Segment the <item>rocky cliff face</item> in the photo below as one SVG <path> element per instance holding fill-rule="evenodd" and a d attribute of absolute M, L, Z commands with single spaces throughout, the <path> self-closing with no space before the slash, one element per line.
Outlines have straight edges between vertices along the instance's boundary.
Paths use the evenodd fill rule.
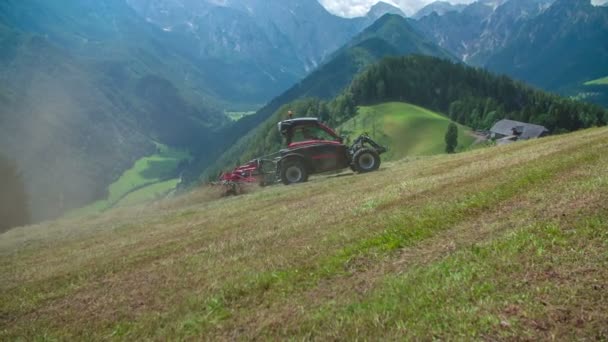
<path fill-rule="evenodd" d="M 548 8 L 554 0 L 480 0 L 469 5 L 460 11 L 449 11 L 442 15 L 436 12 L 421 18 L 415 23 L 416 27 L 434 39 L 441 46 L 447 49 L 467 63 L 475 65 L 483 65 L 488 58 L 499 49 L 503 48 L 508 41 L 524 22 L 538 15 Z"/>
<path fill-rule="evenodd" d="M 361 30 L 370 21 L 365 19 L 345 19 L 330 14 L 316 1 L 292 0 L 226 0 L 222 1 L 210 0 L 201 1 L 187 0 L 127 0 L 138 13 L 166 31 L 176 32 L 183 38 L 191 56 L 202 66 L 213 65 L 213 72 L 218 80 L 225 84 L 226 92 L 236 83 L 245 83 L 249 89 L 240 89 L 252 102 L 262 103 L 290 86 L 318 66 L 327 56 L 340 47 Z M 234 96 L 230 99 L 238 102 L 238 97 Z M 244 76 L 248 79 L 239 79 L 239 75 Z"/>

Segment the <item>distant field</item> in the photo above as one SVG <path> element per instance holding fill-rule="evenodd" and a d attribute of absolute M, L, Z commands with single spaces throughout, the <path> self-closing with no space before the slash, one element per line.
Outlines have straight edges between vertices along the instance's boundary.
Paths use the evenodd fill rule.
<path fill-rule="evenodd" d="M 256 111 L 243 111 L 239 112 L 226 112 L 225 114 L 233 121 L 237 121 L 246 116 L 248 116 L 256 113 L 254 112 Z"/>
<path fill-rule="evenodd" d="M 608 76 L 606 77 L 605 77 L 598 79 L 586 82 L 585 81 L 585 85 L 608 85 Z"/>
<path fill-rule="evenodd" d="M 157 143 L 158 152 L 153 155 L 142 158 L 136 162 L 132 168 L 124 172 L 120 178 L 109 187 L 109 196 L 104 200 L 98 201 L 86 207 L 78 209 L 70 213 L 68 216 L 99 212 L 117 205 L 133 204 L 153 199 L 160 195 L 164 194 L 174 188 L 178 181 L 174 172 L 181 161 L 186 160 L 191 157 L 188 152 L 176 150 Z"/>
<path fill-rule="evenodd" d="M 363 132 L 367 132 L 378 142 L 389 147 L 389 151 L 383 156 L 388 160 L 394 160 L 409 156 L 433 155 L 445 153 L 445 144 L 444 137 L 450 121 L 447 117 L 417 106 L 405 103 L 393 102 L 359 108 L 359 114 L 339 127 L 339 131 L 348 133 L 351 140 Z M 458 151 L 470 146 L 475 139 L 468 134 L 471 130 L 458 124 L 459 129 L 458 136 Z"/>
<path fill-rule="evenodd" d="M 221 197 L 215 187 L 202 187 L 185 195 L 140 206 L 116 208 L 97 215 L 60 220 L 11 230 L 0 235 L 0 341 L 37 341 L 158 340 L 162 341 L 285 340 L 400 340 L 515 341 L 524 340 L 605 341 L 608 337 L 608 208 L 608 127 L 448 155 L 410 158 L 382 164 L 380 171 L 354 176 L 349 170 L 339 175 L 319 176 L 304 184 L 259 188 L 238 197 Z"/>

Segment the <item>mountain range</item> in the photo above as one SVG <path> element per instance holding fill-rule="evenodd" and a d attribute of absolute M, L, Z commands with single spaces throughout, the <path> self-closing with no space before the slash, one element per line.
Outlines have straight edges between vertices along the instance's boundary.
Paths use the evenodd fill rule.
<path fill-rule="evenodd" d="M 454 11 L 459 12 L 466 8 L 468 6 L 464 4 L 453 4 L 447 1 L 435 1 L 425 6 L 416 12 L 412 17 L 412 18 L 417 20 L 434 13 L 440 16 L 445 15 L 446 13 Z"/>
<path fill-rule="evenodd" d="M 460 11 L 451 11 L 441 15 L 433 13 L 413 22 L 416 28 L 423 32 L 437 43 L 457 56 L 466 63 L 509 75 L 544 89 L 572 96 L 586 92 L 583 86 L 585 82 L 608 75 L 608 7 L 592 5 L 591 0 L 480 0 L 469 5 Z M 596 97 L 588 97 L 590 101 L 596 100 L 605 105 L 608 103 L 601 102 L 602 94 Z"/>
<path fill-rule="evenodd" d="M 265 0 L 127 0 L 128 4 L 144 18 L 164 31 L 178 36 L 181 41 L 176 47 L 198 64 L 205 67 L 224 100 L 224 105 L 232 109 L 250 109 L 263 104 L 292 85 L 322 64 L 334 52 L 363 29 L 386 13 L 404 14 L 394 6 L 381 2 L 373 6 L 367 16 L 351 19 L 343 18 L 331 14 L 316 1 L 296 0 L 269 1 Z"/>
<path fill-rule="evenodd" d="M 542 88 L 567 93 L 574 93 L 587 81 L 608 75 L 608 7 L 597 7 L 584 0 L 556 0 L 554 4 L 537 16 L 522 24 L 503 48 L 488 59 L 485 65 L 489 69 L 508 74 Z"/>

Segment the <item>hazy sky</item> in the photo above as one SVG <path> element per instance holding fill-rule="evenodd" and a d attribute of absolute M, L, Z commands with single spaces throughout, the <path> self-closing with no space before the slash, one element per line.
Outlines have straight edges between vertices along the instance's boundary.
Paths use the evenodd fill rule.
<path fill-rule="evenodd" d="M 350 17 L 361 16 L 365 15 L 367 13 L 371 6 L 380 1 L 378 0 L 319 0 L 320 3 L 330 12 L 340 16 Z M 427 4 L 436 1 L 434 0 L 383 0 L 384 2 L 391 3 L 402 9 L 407 15 L 411 15 Z M 470 3 L 476 0 L 450 0 L 451 3 Z"/>
<path fill-rule="evenodd" d="M 372 5 L 380 1 L 378 0 L 319 0 L 320 3 L 329 11 L 334 14 L 345 17 L 351 17 L 362 16 L 366 14 Z M 411 15 L 424 6 L 436 0 L 381 0 L 383 1 L 395 5 L 403 10 L 406 15 Z M 453 4 L 460 3 L 470 3 L 476 0 L 447 0 Z M 592 0 L 592 4 L 600 4 L 607 3 L 608 0 Z"/>

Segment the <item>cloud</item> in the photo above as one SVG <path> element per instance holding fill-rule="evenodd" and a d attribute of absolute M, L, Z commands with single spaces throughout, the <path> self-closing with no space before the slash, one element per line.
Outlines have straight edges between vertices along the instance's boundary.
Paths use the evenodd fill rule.
<path fill-rule="evenodd" d="M 380 1 L 380 0 L 319 0 L 320 3 L 330 12 L 336 15 L 346 17 L 351 17 L 364 16 L 374 4 Z M 430 3 L 436 0 L 382 0 L 387 3 L 390 3 L 399 7 L 408 15 L 412 15 L 421 8 Z M 475 0 L 450 0 L 451 3 L 470 3 Z"/>
<path fill-rule="evenodd" d="M 320 3 L 330 12 L 339 16 L 348 17 L 356 17 L 365 15 L 369 10 L 378 0 L 319 0 Z"/>

